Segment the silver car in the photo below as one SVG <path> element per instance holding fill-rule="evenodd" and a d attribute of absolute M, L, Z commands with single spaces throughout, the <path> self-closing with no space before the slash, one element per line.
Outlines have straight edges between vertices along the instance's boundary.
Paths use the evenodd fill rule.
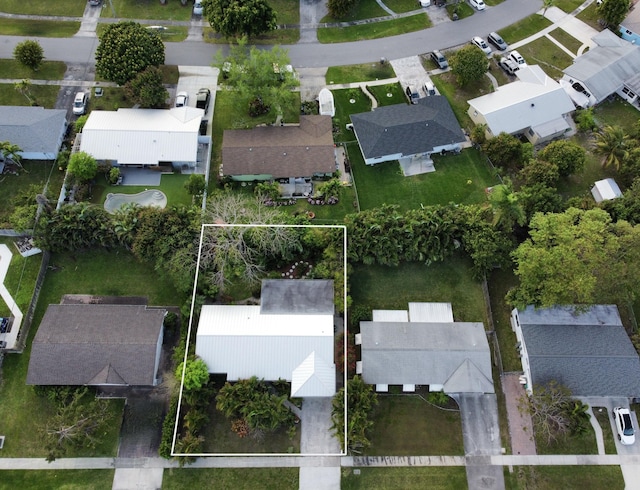
<path fill-rule="evenodd" d="M 477 36 L 473 38 L 472 37 L 471 43 L 481 49 L 486 55 L 490 55 L 492 51 L 488 44 L 481 37 Z"/>

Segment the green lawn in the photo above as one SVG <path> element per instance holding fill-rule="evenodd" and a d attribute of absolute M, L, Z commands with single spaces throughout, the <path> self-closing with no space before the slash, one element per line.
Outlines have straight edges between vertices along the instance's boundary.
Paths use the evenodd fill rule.
<path fill-rule="evenodd" d="M 477 322 L 485 320 L 484 300 L 480 284 L 472 279 L 470 259 L 460 256 L 455 256 L 443 262 L 434 263 L 428 266 L 420 263 L 404 263 L 396 267 L 376 265 L 367 265 L 355 264 L 350 277 L 351 293 L 354 305 L 368 306 L 374 309 L 408 309 L 408 302 L 451 302 L 455 321 Z"/>
<path fill-rule="evenodd" d="M 355 8 L 346 16 L 339 18 L 333 18 L 328 15 L 320 20 L 321 23 L 347 22 L 351 21 L 383 17 L 388 16 L 387 12 L 379 6 L 375 0 L 363 0 L 357 2 Z"/>
<path fill-rule="evenodd" d="M 164 275 L 157 273 L 153 265 L 140 262 L 129 253 L 121 250 L 108 251 L 90 250 L 75 254 L 53 254 L 50 263 L 56 270 L 48 273 L 44 281 L 25 350 L 22 354 L 10 354 L 5 357 L 3 365 L 3 383 L 0 387 L 0 433 L 6 436 L 2 457 L 45 457 L 38 431 L 52 414 L 53 407 L 47 399 L 36 395 L 32 387 L 25 385 L 31 342 L 48 305 L 59 303 L 63 294 L 124 295 L 147 296 L 151 305 L 179 305 L 183 303 L 171 282 Z M 103 440 L 95 449 L 79 448 L 70 452 L 67 456 L 115 456 L 118 444 L 120 423 L 123 410 L 123 400 L 109 400 L 115 418 Z"/>
<path fill-rule="evenodd" d="M 89 104 L 89 110 L 109 110 L 113 111 L 122 108 L 130 108 L 134 105 L 129 101 L 125 95 L 124 89 L 120 87 L 103 87 L 103 96 L 99 97 L 95 97 L 92 90 L 92 93 Z"/>
<path fill-rule="evenodd" d="M 338 84 L 360 82 L 392 78 L 396 76 L 395 72 L 390 63 L 383 63 L 376 62 L 354 65 L 349 65 L 329 67 L 325 77 L 327 84 Z"/>
<path fill-rule="evenodd" d="M 66 63 L 58 61 L 44 61 L 38 70 L 34 71 L 26 67 L 13 59 L 0 59 L 0 72 L 4 78 L 13 79 L 28 79 L 51 80 L 58 80 L 62 79 L 66 70 Z"/>
<path fill-rule="evenodd" d="M 8 470 L 1 473 L 2 477 L 0 480 L 0 490 L 14 490 L 19 488 L 26 489 L 51 490 L 110 490 L 112 487 L 115 470 L 40 470 L 36 471 L 20 470 Z"/>
<path fill-rule="evenodd" d="M 336 130 L 334 133 L 334 140 L 337 142 L 354 142 L 356 141 L 354 132 L 346 129 L 346 125 L 351 123 L 350 115 L 371 111 L 371 101 L 369 97 L 364 94 L 360 88 L 351 88 L 353 89 L 332 90 L 336 112 L 333 123 Z"/>
<path fill-rule="evenodd" d="M 451 3 L 447 4 L 446 8 L 450 18 L 453 19 L 454 12 L 456 12 L 459 20 L 469 17 L 475 14 L 477 12 L 470 5 L 466 3 L 461 2 L 459 3 Z"/>
<path fill-rule="evenodd" d="M 594 2 L 576 16 L 576 18 L 584 22 L 590 26 L 598 31 L 602 31 L 603 27 L 598 22 L 600 17 L 596 10 L 597 6 L 596 2 Z"/>
<path fill-rule="evenodd" d="M 485 189 L 497 183 L 485 161 L 477 150 L 467 149 L 457 155 L 440 156 L 434 157 L 436 172 L 406 177 L 402 173 L 398 162 L 385 162 L 371 166 L 365 165 L 364 160 L 357 144 L 348 144 L 350 161 L 354 176 L 361 208 L 366 209 L 375 208 L 385 204 L 396 204 L 402 209 L 413 209 L 434 204 L 446 204 L 453 202 L 462 204 L 481 203 L 486 201 Z"/>
<path fill-rule="evenodd" d="M 32 85 L 29 90 L 32 98 L 38 103 L 36 104 L 47 108 L 55 108 L 55 106 L 60 87 L 56 85 Z M 13 84 L 0 84 L 0 105 L 4 105 L 27 106 L 31 105 L 25 96 L 16 91 Z"/>
<path fill-rule="evenodd" d="M 300 37 L 299 28 L 285 28 L 275 30 L 268 33 L 257 36 L 251 38 L 251 44 L 260 45 L 288 45 L 297 43 Z M 210 27 L 204 27 L 203 32 L 203 37 L 204 41 L 213 44 L 226 44 L 233 43 L 233 41 L 220 35 Z"/>
<path fill-rule="evenodd" d="M 554 0 L 554 6 L 559 8 L 567 13 L 571 13 L 583 3 L 585 3 L 581 0 Z"/>
<path fill-rule="evenodd" d="M 573 61 L 571 57 L 546 37 L 542 37 L 532 42 L 520 47 L 518 50 L 529 64 L 539 64 L 548 76 L 555 79 L 560 79 L 563 75 L 562 70 L 571 65 Z"/>
<path fill-rule="evenodd" d="M 604 488 L 611 490 L 621 490 L 625 488 L 624 480 L 619 466 L 594 466 L 548 466 L 514 467 L 512 474 L 506 473 L 506 488 L 514 490 L 526 490 L 530 489 L 543 490 L 555 490 L 559 489 L 570 490 L 600 490 Z"/>
<path fill-rule="evenodd" d="M 209 488 L 220 490 L 297 490 L 299 486 L 299 468 L 244 468 L 240 469 L 224 468 L 209 468 L 205 469 L 193 468 L 172 468 L 164 470 L 162 489 L 167 490 L 202 489 Z"/>
<path fill-rule="evenodd" d="M 471 130 L 474 125 L 467 113 L 469 106 L 467 100 L 493 92 L 493 85 L 487 76 L 461 87 L 456 81 L 455 77 L 450 71 L 442 74 L 432 76 L 431 79 L 441 95 L 446 96 L 458 121 L 463 129 Z"/>
<path fill-rule="evenodd" d="M 383 3 L 389 8 L 396 13 L 401 13 L 408 12 L 421 9 L 419 2 L 416 0 L 383 0 Z"/>
<path fill-rule="evenodd" d="M 168 1 L 164 6 L 157 0 L 110 0 L 103 9 L 101 16 L 106 18 L 110 17 L 132 19 L 166 20 L 181 21 L 185 21 L 190 20 L 193 6 L 192 2 L 187 2 L 187 5 L 182 6 L 180 1 Z M 115 16 L 112 9 L 112 5 L 115 10 Z"/>
<path fill-rule="evenodd" d="M 286 25 L 299 24 L 300 20 L 300 10 L 299 3 L 288 0 L 268 0 L 269 5 L 277 12 L 277 23 L 280 25 Z"/>
<path fill-rule="evenodd" d="M 599 128 L 608 125 L 618 125 L 622 127 L 629 133 L 634 132 L 634 125 L 640 121 L 640 112 L 634 108 L 627 102 L 616 96 L 611 100 L 606 100 L 594 108 L 594 116 Z"/>
<path fill-rule="evenodd" d="M 375 85 L 367 86 L 368 91 L 375 97 L 378 103 L 378 106 L 383 106 L 407 103 L 407 98 L 399 82 L 383 85 Z"/>
<path fill-rule="evenodd" d="M 54 2 L 25 2 L 21 0 L 0 0 L 0 11 L 8 13 L 25 14 L 55 16 L 69 16 L 82 17 L 85 7 L 85 2 L 79 2 L 76 0 L 57 0 Z M 3 23 L 7 20 L 4 18 Z"/>
<path fill-rule="evenodd" d="M 4 281 L 5 286 L 22 312 L 25 313 L 29 307 L 42 260 L 42 255 L 37 255 L 25 258 L 20 255 L 14 244 L 14 239 L 7 237 L 0 237 L 0 243 L 7 245 L 13 255 L 12 256 L 8 271 Z M 0 298 L 0 317 L 8 317 L 10 313 L 4 301 Z"/>
<path fill-rule="evenodd" d="M 315 217 L 310 224 L 343 224 L 345 215 L 353 213 L 357 211 L 355 203 L 355 192 L 352 186 L 345 186 L 340 190 L 339 202 L 335 205 L 311 205 L 304 199 L 298 199 L 295 205 L 282 207 L 281 210 L 294 214 L 304 214 L 308 212 L 313 212 Z"/>
<path fill-rule="evenodd" d="M 505 302 L 505 297 L 509 289 L 518 285 L 518 280 L 510 268 L 506 267 L 503 269 L 497 269 L 491 272 L 488 278 L 488 286 L 491 303 L 492 315 L 501 355 L 503 367 L 506 372 L 521 371 L 522 367 L 518 353 L 515 348 L 516 342 L 516 337 L 511 328 L 510 319 L 510 315 L 512 308 Z"/>
<path fill-rule="evenodd" d="M 538 32 L 553 24 L 544 17 L 538 14 L 532 14 L 532 15 L 498 31 L 498 32 L 504 39 L 509 44 L 522 40 Z"/>
<path fill-rule="evenodd" d="M 332 43 L 351 42 L 369 39 L 377 39 L 416 31 L 431 27 L 431 22 L 429 18 L 426 14 L 422 13 L 408 17 L 360 25 L 345 27 L 336 27 L 322 28 L 318 29 L 317 34 L 319 42 L 324 43 Z"/>
<path fill-rule="evenodd" d="M 602 430 L 606 454 L 617 454 L 617 451 L 614 438 L 618 437 L 613 434 L 611 427 L 611 415 L 606 408 L 593 406 L 592 410 Z"/>
<path fill-rule="evenodd" d="M 395 490 L 399 489 L 406 490 L 462 490 L 468 488 L 465 467 L 398 467 L 376 468 L 365 467 L 367 468 L 355 468 L 361 472 L 356 475 L 353 468 L 342 468 L 341 490 Z"/>
<path fill-rule="evenodd" d="M 598 454 L 596 439 L 593 429 L 590 424 L 587 431 L 582 434 L 572 434 L 553 443 L 549 444 L 536 433 L 536 445 L 537 453 L 541 455 L 570 454 L 568 455 L 581 454 Z"/>
<path fill-rule="evenodd" d="M 570 51 L 577 55 L 579 48 L 583 45 L 580 41 L 561 28 L 556 28 L 548 34 L 558 41 Z"/>
<path fill-rule="evenodd" d="M 442 410 L 426 402 L 421 396 L 405 394 L 399 395 L 386 395 L 378 394 L 379 405 L 375 408 L 372 418 L 373 426 L 370 432 L 371 447 L 366 450 L 366 455 L 379 456 L 392 455 L 396 456 L 415 455 L 464 455 L 460 413 L 456 411 L 448 411 Z"/>
<path fill-rule="evenodd" d="M 0 24 L 0 35 L 39 37 L 70 37 L 77 33 L 80 27 L 80 22 L 70 21 L 38 20 L 40 19 L 13 19 L 3 18 Z"/>
<path fill-rule="evenodd" d="M 103 176 L 99 176 L 93 188 L 93 196 L 91 202 L 95 204 L 102 205 L 106 199 L 108 193 L 114 193 L 135 194 L 151 188 L 158 189 L 164 192 L 167 197 L 167 206 L 173 206 L 184 205 L 188 206 L 192 204 L 192 197 L 184 190 L 184 185 L 189 178 L 189 175 L 175 174 L 164 174 L 161 178 L 161 183 L 159 187 L 149 186 L 129 186 L 125 185 L 117 186 L 109 185 Z"/>
<path fill-rule="evenodd" d="M 44 191 L 45 182 L 49 181 L 48 191 L 48 195 L 55 200 L 57 200 L 62 185 L 64 174 L 58 170 L 53 162 L 37 161 L 26 161 L 22 164 L 25 170 L 17 175 L 5 174 L 0 177 L 0 228 L 11 228 L 9 218 L 14 211 L 16 204 L 22 204 L 27 197 L 32 198 L 35 204 L 36 193 Z M 32 193 L 32 185 L 34 191 L 38 188 L 37 192 Z"/>

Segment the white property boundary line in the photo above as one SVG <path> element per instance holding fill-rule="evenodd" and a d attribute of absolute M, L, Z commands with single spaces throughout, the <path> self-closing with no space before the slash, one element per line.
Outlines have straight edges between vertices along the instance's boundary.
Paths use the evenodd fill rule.
<path fill-rule="evenodd" d="M 7 343 L 4 349 L 14 349 L 23 319 L 23 314 L 18 307 L 15 301 L 7 289 L 4 283 L 12 257 L 12 253 L 6 244 L 0 244 L 0 295 L 7 305 L 11 312 L 14 318 L 12 328 L 10 333 L 0 334 L 0 339 Z"/>
<path fill-rule="evenodd" d="M 187 335 L 178 403 L 171 450 L 171 456 L 176 457 L 268 457 L 293 457 L 347 456 L 346 450 L 348 446 L 347 421 L 347 402 L 348 398 L 347 387 L 347 331 L 348 327 L 347 322 L 347 231 L 346 225 L 296 225 L 274 224 L 202 224 L 201 231 L 192 298 L 188 331 Z M 178 427 L 180 420 L 179 415 L 181 411 L 185 374 L 193 323 L 193 316 L 200 265 L 203 241 L 204 230 L 209 227 L 269 228 L 306 228 L 339 229 L 343 231 L 343 282 L 344 324 L 343 347 L 344 356 L 343 363 L 344 397 L 344 446 L 339 453 L 307 453 L 294 455 L 290 453 L 175 453 Z"/>

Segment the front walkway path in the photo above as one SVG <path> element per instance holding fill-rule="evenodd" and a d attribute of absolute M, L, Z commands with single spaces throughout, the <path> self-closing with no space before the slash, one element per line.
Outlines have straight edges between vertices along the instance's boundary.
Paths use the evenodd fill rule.
<path fill-rule="evenodd" d="M 524 386 L 519 383 L 519 373 L 504 373 L 501 378 L 501 384 L 505 399 L 512 455 L 536 455 L 536 449 L 535 442 L 533 439 L 533 429 L 531 417 L 528 413 L 524 412 L 519 409 L 520 400 L 525 394 Z"/>

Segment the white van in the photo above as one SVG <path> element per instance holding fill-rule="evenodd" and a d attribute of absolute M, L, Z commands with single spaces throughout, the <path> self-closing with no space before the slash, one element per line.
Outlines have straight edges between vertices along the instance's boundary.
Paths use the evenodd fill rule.
<path fill-rule="evenodd" d="M 427 81 L 426 83 L 425 81 L 424 87 L 426 95 L 429 96 L 436 95 L 436 91 L 434 86 L 432 82 L 431 81 Z"/>

